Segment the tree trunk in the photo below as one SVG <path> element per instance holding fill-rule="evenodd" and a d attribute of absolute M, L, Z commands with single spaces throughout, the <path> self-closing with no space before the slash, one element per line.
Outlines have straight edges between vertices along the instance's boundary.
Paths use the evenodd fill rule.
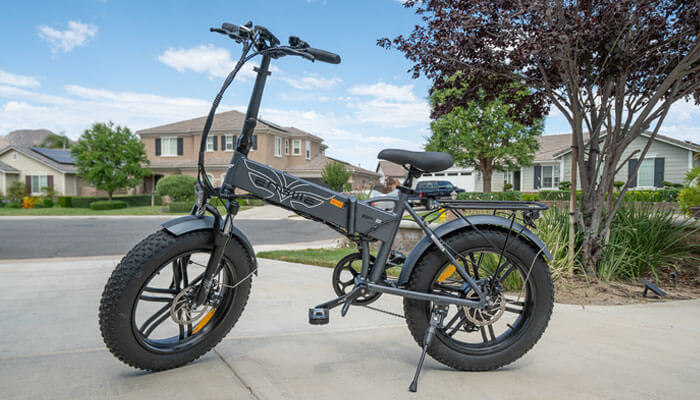
<path fill-rule="evenodd" d="M 492 191 L 492 178 L 493 170 L 490 168 L 486 167 L 481 171 L 483 176 L 483 192 L 488 193 Z"/>
<path fill-rule="evenodd" d="M 108 192 L 108 200 L 111 201 L 112 201 L 113 197 L 113 192 L 109 191 L 111 192 Z"/>

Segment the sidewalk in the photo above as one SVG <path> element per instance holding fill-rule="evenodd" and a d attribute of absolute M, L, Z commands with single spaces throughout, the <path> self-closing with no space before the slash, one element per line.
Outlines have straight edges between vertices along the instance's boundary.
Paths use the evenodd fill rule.
<path fill-rule="evenodd" d="M 625 398 L 694 398 L 700 388 L 700 301 L 691 301 L 614 307 L 557 305 L 549 327 L 541 341 L 524 358 L 501 370 L 484 373 L 463 373 L 445 367 L 428 357 L 416 395 L 407 391 L 420 352 L 401 319 L 353 306 L 345 319 L 340 317 L 338 309 L 332 311 L 330 325 L 312 326 L 307 323 L 307 308 L 334 296 L 329 284 L 331 269 L 260 259 L 259 277 L 254 278 L 253 292 L 241 320 L 223 342 L 197 362 L 175 370 L 148 374 L 120 364 L 104 347 L 98 330 L 97 312 L 101 290 L 119 257 L 0 262 L 0 278 L 4 282 L 0 297 L 0 319 L 3 323 L 3 333 L 0 337 L 0 387 L 3 398 L 93 399 L 97 398 L 300 399 L 354 398 L 421 399 L 491 398 L 496 399 Z M 401 299 L 385 295 L 374 305 L 401 314 Z"/>

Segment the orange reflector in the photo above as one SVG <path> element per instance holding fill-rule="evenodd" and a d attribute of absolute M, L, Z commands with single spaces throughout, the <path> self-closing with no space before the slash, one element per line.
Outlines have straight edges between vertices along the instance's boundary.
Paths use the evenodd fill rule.
<path fill-rule="evenodd" d="M 456 267 L 452 264 L 450 264 L 440 275 L 437 280 L 439 281 L 437 282 L 442 282 L 448 278 L 456 271 Z"/>
<path fill-rule="evenodd" d="M 339 208 L 343 208 L 344 203 L 341 201 L 334 198 L 333 197 L 330 201 L 330 204 L 334 206 Z"/>
<path fill-rule="evenodd" d="M 216 309 L 217 308 L 212 308 L 202 319 L 195 327 L 193 330 L 193 333 L 196 333 L 204 327 L 209 321 L 213 315 Z"/>

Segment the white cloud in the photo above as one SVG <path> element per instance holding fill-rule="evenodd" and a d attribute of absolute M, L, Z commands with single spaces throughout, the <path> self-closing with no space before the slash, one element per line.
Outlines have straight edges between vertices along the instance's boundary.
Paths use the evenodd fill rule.
<path fill-rule="evenodd" d="M 19 75 L 10 73 L 0 69 L 0 84 L 6 84 L 14 86 L 22 87 L 33 88 L 40 86 L 39 82 L 36 78 L 28 76 Z"/>
<path fill-rule="evenodd" d="M 95 36 L 98 30 L 97 26 L 86 24 L 76 21 L 69 21 L 67 30 L 61 31 L 45 25 L 40 26 L 38 34 L 40 38 L 48 42 L 51 46 L 52 53 L 57 53 L 60 49 L 64 52 L 70 52 L 74 47 L 84 46 L 91 37 Z"/>
<path fill-rule="evenodd" d="M 379 82 L 372 85 L 355 85 L 349 89 L 350 93 L 357 95 L 365 95 L 374 97 L 381 100 L 391 100 L 403 102 L 415 102 L 417 99 L 413 92 L 414 85 L 404 85 L 400 86 L 388 84 L 383 82 Z"/>
<path fill-rule="evenodd" d="M 133 130 L 136 130 L 205 115 L 210 107 L 209 101 L 193 98 L 174 98 L 146 93 L 113 91 L 72 85 L 65 86 L 65 95 L 57 96 L 23 89 L 0 85 L 0 98 L 6 98 L 10 100 L 0 104 L 0 135 L 15 129 L 30 128 L 46 128 L 57 132 L 65 131 L 70 138 L 76 138 L 93 123 L 111 120 L 118 124 L 127 126 Z M 223 110 L 231 108 L 223 105 L 219 108 Z"/>
<path fill-rule="evenodd" d="M 281 77 L 280 79 L 295 88 L 303 90 L 311 90 L 316 89 L 327 90 L 331 89 L 341 83 L 341 79 L 337 77 L 329 78 L 324 78 L 317 75 L 308 75 L 300 78 L 296 77 Z"/>
<path fill-rule="evenodd" d="M 379 126 L 391 128 L 403 128 L 418 125 L 429 125 L 430 108 L 427 102 L 419 99 L 413 92 L 414 85 L 406 85 L 398 86 L 381 82 L 371 85 L 357 85 L 350 88 L 349 92 L 354 95 L 372 97 L 367 101 L 348 102 L 348 106 L 356 110 L 355 117 L 357 122 L 374 124 Z"/>
<path fill-rule="evenodd" d="M 216 79 L 225 78 L 233 69 L 238 61 L 231 58 L 231 53 L 225 49 L 217 47 L 212 44 L 202 45 L 190 48 L 169 48 L 162 54 L 158 56 L 158 60 L 182 73 L 188 70 L 200 73 L 206 73 L 210 79 Z M 237 78 L 243 78 L 244 80 L 255 78 L 257 73 L 253 69 L 259 65 L 253 62 L 247 62 L 238 73 Z M 280 72 L 277 67 L 271 65 L 270 70 L 273 72 Z"/>

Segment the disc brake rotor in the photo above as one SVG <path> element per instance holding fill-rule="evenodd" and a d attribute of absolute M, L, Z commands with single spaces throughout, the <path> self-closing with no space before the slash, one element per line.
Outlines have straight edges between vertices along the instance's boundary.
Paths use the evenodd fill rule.
<path fill-rule="evenodd" d="M 170 311 L 170 315 L 173 321 L 180 325 L 188 325 L 193 323 L 203 316 L 211 306 L 205 304 L 198 306 L 193 306 L 192 298 L 197 294 L 196 287 L 192 286 L 188 286 L 178 293 L 171 304 Z"/>
<path fill-rule="evenodd" d="M 504 313 L 506 306 L 506 299 L 502 292 L 489 296 L 488 304 L 482 309 L 474 308 L 463 306 L 466 319 L 477 326 L 486 326 L 495 323 Z M 479 300 L 477 295 L 474 293 L 471 297 L 472 299 Z"/>

